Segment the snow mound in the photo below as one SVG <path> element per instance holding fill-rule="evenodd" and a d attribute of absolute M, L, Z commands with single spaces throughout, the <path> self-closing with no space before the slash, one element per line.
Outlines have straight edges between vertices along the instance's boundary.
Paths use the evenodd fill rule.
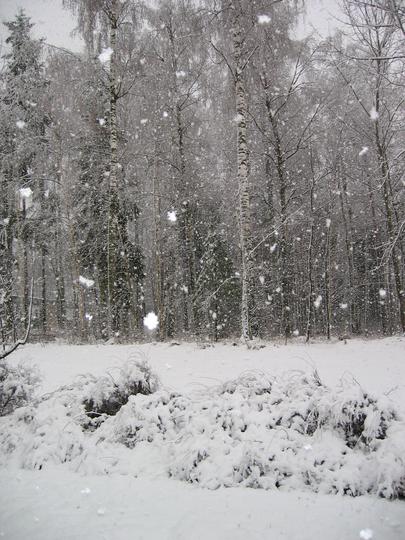
<path fill-rule="evenodd" d="M 23 407 L 0 419 L 0 452 L 4 464 L 14 459 L 19 466 L 39 469 L 49 464 L 68 463 L 70 467 L 84 473 L 161 474 L 209 488 L 240 486 L 268 489 L 302 490 L 352 495 L 373 494 L 388 498 L 405 497 L 405 427 L 387 398 L 377 399 L 365 392 L 355 380 L 345 377 L 335 389 L 325 386 L 316 373 L 290 372 L 280 377 L 271 377 L 264 373 L 246 372 L 236 379 L 216 387 L 184 395 L 160 388 L 156 377 L 146 363 L 131 362 L 114 377 L 110 375 L 97 379 L 92 376 L 82 376 L 73 384 L 45 397 L 34 406 Z"/>

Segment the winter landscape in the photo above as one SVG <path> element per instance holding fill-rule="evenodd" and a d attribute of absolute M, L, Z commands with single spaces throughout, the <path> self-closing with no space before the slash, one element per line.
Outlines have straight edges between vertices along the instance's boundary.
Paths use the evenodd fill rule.
<path fill-rule="evenodd" d="M 0 64 L 0 538 L 19 540 L 289 539 L 402 540 L 405 536 L 405 6 L 404 0 L 0 0 Z"/>

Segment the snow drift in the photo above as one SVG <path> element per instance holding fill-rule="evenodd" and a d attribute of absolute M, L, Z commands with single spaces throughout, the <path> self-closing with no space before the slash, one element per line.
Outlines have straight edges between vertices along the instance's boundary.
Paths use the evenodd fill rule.
<path fill-rule="evenodd" d="M 270 377 L 266 373 L 248 372 L 222 385 L 182 395 L 162 388 L 157 377 L 146 363 L 131 362 L 119 370 L 97 379 L 91 375 L 86 375 L 29 405 L 24 404 L 0 419 L 0 459 L 3 465 L 13 462 L 22 468 L 37 469 L 61 463 L 84 473 L 162 474 L 213 489 L 223 486 L 242 486 L 267 489 L 301 490 L 352 495 L 374 494 L 387 498 L 405 497 L 405 426 L 387 397 L 377 398 L 366 393 L 354 379 L 344 377 L 336 388 L 325 386 L 316 373 L 290 372 L 280 377 Z"/>

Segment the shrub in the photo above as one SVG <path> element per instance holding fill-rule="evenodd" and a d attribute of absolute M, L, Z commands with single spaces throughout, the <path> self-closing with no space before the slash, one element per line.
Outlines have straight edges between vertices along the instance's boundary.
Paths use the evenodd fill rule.
<path fill-rule="evenodd" d="M 114 416 L 128 401 L 130 396 L 139 395 L 150 395 L 158 389 L 159 385 L 158 378 L 146 362 L 130 361 L 118 370 L 118 375 L 115 379 L 110 373 L 106 376 L 98 378 L 93 378 L 93 383 L 88 386 L 83 402 L 87 416 L 92 419 L 102 416 Z"/>
<path fill-rule="evenodd" d="M 0 364 L 0 416 L 4 416 L 10 414 L 19 407 L 25 406 L 32 400 L 34 393 L 40 382 L 40 376 L 36 367 L 28 366 L 23 364 L 11 365 L 3 360 Z"/>

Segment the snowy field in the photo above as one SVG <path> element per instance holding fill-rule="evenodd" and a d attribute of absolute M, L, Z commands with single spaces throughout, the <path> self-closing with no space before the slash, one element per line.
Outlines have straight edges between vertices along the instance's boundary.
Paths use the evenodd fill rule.
<path fill-rule="evenodd" d="M 11 462 L 0 470 L 0 537 L 16 540 L 62 540 L 203 539 L 340 540 L 402 540 L 405 536 L 405 501 L 391 501 L 368 495 L 357 497 L 308 492 L 298 489 L 253 489 L 245 487 L 206 489 L 167 476 L 156 449 L 140 445 L 141 449 L 121 451 L 118 445 L 110 445 L 103 459 L 113 459 L 115 454 L 124 460 L 136 454 L 138 461 L 132 475 L 122 466 L 100 474 L 100 470 L 51 464 L 40 470 L 21 469 L 19 462 Z M 337 386 L 342 377 L 353 379 L 366 391 L 386 401 L 403 414 L 405 410 L 405 338 L 389 338 L 376 340 L 310 344 L 270 345 L 256 351 L 224 344 L 206 348 L 196 345 L 149 344 L 128 346 L 108 345 L 102 346 L 32 345 L 20 349 L 12 358 L 13 362 L 24 361 L 38 366 L 43 374 L 42 393 L 54 392 L 59 386 L 69 384 L 78 374 L 104 375 L 107 369 L 113 374 L 128 360 L 146 359 L 158 375 L 165 390 L 180 392 L 185 396 L 206 395 L 209 403 L 211 390 L 246 373 L 255 373 L 258 379 L 300 372 L 311 373 L 315 368 L 324 385 Z"/>

